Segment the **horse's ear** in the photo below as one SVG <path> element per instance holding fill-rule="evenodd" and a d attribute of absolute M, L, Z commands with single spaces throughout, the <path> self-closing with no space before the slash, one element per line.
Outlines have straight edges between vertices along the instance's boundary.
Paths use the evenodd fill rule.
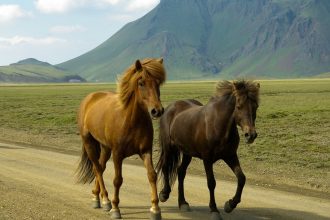
<path fill-rule="evenodd" d="M 136 71 L 138 71 L 138 72 L 142 70 L 142 65 L 140 61 L 141 60 L 136 60 L 135 65 Z"/>
<path fill-rule="evenodd" d="M 163 58 L 162 57 L 156 60 L 162 64 L 163 64 Z"/>

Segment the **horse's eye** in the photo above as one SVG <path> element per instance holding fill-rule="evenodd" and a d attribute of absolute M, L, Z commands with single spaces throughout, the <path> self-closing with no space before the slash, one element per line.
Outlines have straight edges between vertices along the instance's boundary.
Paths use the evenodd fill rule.
<path fill-rule="evenodd" d="M 139 87 L 143 87 L 145 85 L 143 81 L 139 81 L 138 83 Z"/>

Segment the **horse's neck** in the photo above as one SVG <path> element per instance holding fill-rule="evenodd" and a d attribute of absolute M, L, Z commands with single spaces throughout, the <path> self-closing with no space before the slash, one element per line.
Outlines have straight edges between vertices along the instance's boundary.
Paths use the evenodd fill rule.
<path fill-rule="evenodd" d="M 126 125 L 129 125 L 130 127 L 138 125 L 140 121 L 143 121 L 145 123 L 147 123 L 149 121 L 151 121 L 150 117 L 147 111 L 142 105 L 142 104 L 137 101 L 135 97 L 132 97 L 132 99 L 130 105 L 126 108 L 125 115 L 125 121 Z"/>
<path fill-rule="evenodd" d="M 210 116 L 213 124 L 214 126 L 213 133 L 214 137 L 216 137 L 222 140 L 227 140 L 231 133 L 236 131 L 237 130 L 235 122 L 234 115 L 235 104 L 228 100 L 221 98 L 216 98 L 210 102 L 212 102 L 212 112 Z"/>

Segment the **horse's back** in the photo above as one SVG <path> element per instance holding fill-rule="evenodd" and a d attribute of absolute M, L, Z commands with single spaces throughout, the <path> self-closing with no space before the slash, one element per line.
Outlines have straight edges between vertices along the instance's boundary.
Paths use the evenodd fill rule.
<path fill-rule="evenodd" d="M 186 110 L 194 107 L 203 106 L 203 104 L 196 100 L 192 99 L 189 99 L 185 100 L 179 100 L 172 103 L 165 109 L 165 114 L 171 115 L 173 117 L 178 114 Z"/>

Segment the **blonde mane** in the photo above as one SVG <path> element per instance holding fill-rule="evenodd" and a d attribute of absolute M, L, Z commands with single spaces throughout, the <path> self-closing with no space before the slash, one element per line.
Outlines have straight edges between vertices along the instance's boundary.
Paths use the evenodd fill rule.
<path fill-rule="evenodd" d="M 137 82 L 140 78 L 156 80 L 161 84 L 165 81 L 166 77 L 166 73 L 163 65 L 161 59 L 147 58 L 141 61 L 143 71 L 136 72 L 135 64 L 132 64 L 123 74 L 119 79 L 117 86 L 117 90 L 119 97 L 121 103 L 124 108 L 127 108 L 132 98 L 137 87 Z"/>

